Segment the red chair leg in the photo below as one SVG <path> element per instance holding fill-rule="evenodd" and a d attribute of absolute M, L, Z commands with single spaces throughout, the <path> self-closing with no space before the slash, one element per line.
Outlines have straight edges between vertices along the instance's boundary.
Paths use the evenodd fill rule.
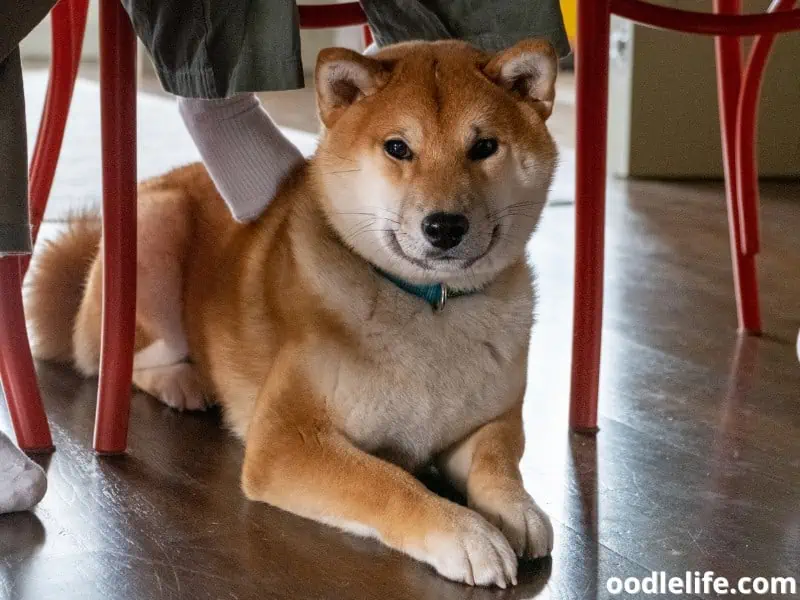
<path fill-rule="evenodd" d="M 578 0 L 578 37 L 580 46 L 576 55 L 576 119 L 577 133 L 576 156 L 576 237 L 570 423 L 572 430 L 584 432 L 597 431 L 598 401 L 602 320 L 605 208 L 609 40 L 610 30 L 610 0 Z"/>
<path fill-rule="evenodd" d="M 115 454 L 126 450 L 130 403 L 135 323 L 136 271 L 136 40 L 127 14 L 118 0 L 100 0 L 100 64 L 103 176 L 103 298 L 102 341 L 99 387 L 93 446 L 97 452 Z"/>
<path fill-rule="evenodd" d="M 21 290 L 21 268 L 19 256 L 0 257 L 0 376 L 13 427 L 20 447 L 27 452 L 49 452 L 53 450 L 53 444 L 45 412 L 41 400 L 27 334 L 23 310 Z"/>
<path fill-rule="evenodd" d="M 760 333 L 761 327 L 758 303 L 755 255 L 745 253 L 741 235 L 740 192 L 737 179 L 736 144 L 736 124 L 742 68 L 739 38 L 731 36 L 718 36 L 715 40 L 717 80 L 726 190 L 731 250 L 739 330 L 751 333 Z M 714 0 L 714 12 L 733 14 L 739 13 L 741 8 L 740 0 Z"/>
<path fill-rule="evenodd" d="M 30 167 L 30 217 L 32 229 L 32 238 L 35 243 L 52 185 L 58 161 L 78 70 L 86 25 L 89 0 L 61 0 L 51 12 L 52 28 L 52 57 L 47 92 L 40 125 Z M 23 263 L 26 271 L 29 260 L 25 259 Z"/>
<path fill-rule="evenodd" d="M 760 251 L 758 206 L 759 202 L 758 175 L 756 149 L 756 137 L 760 92 L 763 75 L 775 38 L 775 34 L 764 34 L 756 37 L 750 51 L 746 67 L 739 92 L 736 123 L 736 141 L 735 156 L 737 169 L 736 176 L 736 183 L 739 194 L 740 234 L 742 242 L 741 251 L 746 254 L 756 254 Z M 796 4 L 796 0 L 779 0 L 770 8 L 771 12 L 789 10 Z"/>
<path fill-rule="evenodd" d="M 774 40 L 774 33 L 757 36 L 751 48 L 738 96 L 735 137 L 735 181 L 738 192 L 739 236 L 740 243 L 738 249 L 752 264 L 752 276 L 740 278 L 737 293 L 740 297 L 740 330 L 756 334 L 761 332 L 758 286 L 755 257 L 760 250 L 758 172 L 756 150 L 757 141 L 756 137 L 760 92 L 763 75 Z M 771 11 L 787 11 L 795 5 L 796 0 L 779 0 L 771 6 Z"/>

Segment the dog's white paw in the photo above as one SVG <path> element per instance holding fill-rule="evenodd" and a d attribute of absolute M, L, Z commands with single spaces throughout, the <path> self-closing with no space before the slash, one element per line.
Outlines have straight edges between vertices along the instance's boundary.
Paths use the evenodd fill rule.
<path fill-rule="evenodd" d="M 552 552 L 554 535 L 552 525 L 549 518 L 521 486 L 510 490 L 486 490 L 478 496 L 470 498 L 470 506 L 503 532 L 517 556 L 532 559 L 547 556 Z"/>
<path fill-rule="evenodd" d="M 188 364 L 176 365 L 176 370 L 170 378 L 166 381 L 159 398 L 165 404 L 180 411 L 185 410 L 205 410 L 207 405 L 203 389 L 193 367 Z"/>
<path fill-rule="evenodd" d="M 423 553 L 417 557 L 434 567 L 440 574 L 449 579 L 471 585 L 486 586 L 495 585 L 504 589 L 510 584 L 517 585 L 517 558 L 508 542 L 501 532 L 478 514 L 468 509 L 454 505 L 451 517 L 447 519 L 447 527 L 443 530 L 426 533 Z"/>
<path fill-rule="evenodd" d="M 193 366 L 187 362 L 173 365 L 134 370 L 134 378 L 135 385 L 158 399 L 166 405 L 179 411 L 188 410 L 205 410 L 208 404 L 205 391 Z"/>

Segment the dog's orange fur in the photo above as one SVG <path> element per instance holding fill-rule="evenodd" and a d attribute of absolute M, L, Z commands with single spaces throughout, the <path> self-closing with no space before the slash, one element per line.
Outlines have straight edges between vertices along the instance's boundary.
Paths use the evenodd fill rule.
<path fill-rule="evenodd" d="M 550 551 L 553 535 L 548 520 L 524 490 L 518 466 L 523 450 L 521 411 L 532 309 L 531 276 L 524 259 L 524 246 L 542 206 L 514 200 L 534 193 L 542 202 L 555 164 L 555 149 L 543 123 L 552 109 L 555 54 L 544 42 L 525 42 L 493 57 L 456 42 L 391 46 L 372 60 L 339 48 L 322 52 L 317 69 L 318 100 L 325 131 L 316 157 L 291 175 L 261 218 L 248 226 L 234 222 L 202 165 L 194 164 L 141 184 L 139 195 L 139 245 L 136 356 L 165 341 L 167 361 L 135 369 L 136 385 L 178 408 L 200 408 L 209 396 L 221 402 L 227 422 L 247 443 L 241 483 L 247 497 L 380 540 L 430 564 L 447 577 L 473 584 L 505 585 L 516 580 L 516 554 L 539 557 Z M 82 221 L 36 257 L 27 308 L 39 357 L 72 361 L 86 374 L 97 373 L 100 346 L 101 264 L 99 232 Z M 446 264 L 421 269 L 380 248 L 380 236 L 368 244 L 351 232 L 362 222 L 349 216 L 359 210 L 408 231 L 397 243 L 408 254 L 419 216 L 434 211 L 465 211 L 472 216 L 475 248 L 487 246 L 486 255 L 466 269 Z M 453 299 L 439 315 L 374 272 L 369 262 L 414 282 L 445 281 L 455 289 L 478 288 L 474 295 Z M 433 461 L 468 496 L 468 509 L 431 494 L 409 472 Z M 496 158 L 471 163 L 463 154 L 477 130 L 495 135 L 502 144 Z M 396 161 L 382 153 L 383 140 L 400 134 L 416 152 L 414 161 Z M 386 220 L 372 209 L 402 192 Z M 180 348 L 184 333 L 192 363 L 184 362 Z M 512 216 L 498 218 L 498 207 Z"/>

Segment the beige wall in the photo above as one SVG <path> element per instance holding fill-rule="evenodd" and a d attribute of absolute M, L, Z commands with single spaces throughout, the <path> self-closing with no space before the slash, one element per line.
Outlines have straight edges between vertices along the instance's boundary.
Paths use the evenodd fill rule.
<path fill-rule="evenodd" d="M 614 175 L 638 177 L 720 177 L 722 172 L 715 75 L 713 38 L 666 32 L 634 25 L 616 18 L 612 30 L 609 137 L 609 167 Z M 791 33 L 778 38 L 764 78 L 759 125 L 759 163 L 762 176 L 800 177 L 800 33 Z M 659 3 L 689 10 L 711 10 L 708 0 L 663 0 Z M 761 0 L 748 0 L 745 4 L 748 11 L 757 11 L 767 5 Z"/>

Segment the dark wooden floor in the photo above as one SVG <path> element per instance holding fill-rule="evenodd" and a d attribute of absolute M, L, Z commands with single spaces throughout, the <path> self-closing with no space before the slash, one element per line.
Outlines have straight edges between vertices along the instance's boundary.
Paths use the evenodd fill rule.
<path fill-rule="evenodd" d="M 531 248 L 540 275 L 538 321 L 534 331 L 526 415 L 528 447 L 523 463 L 528 488 L 555 519 L 556 545 L 552 560 L 524 566 L 519 587 L 509 591 L 471 589 L 442 580 L 429 569 L 369 541 L 364 541 L 244 499 L 238 488 L 241 445 L 219 427 L 218 414 L 180 415 L 141 395 L 134 398 L 129 455 L 116 458 L 95 457 L 90 450 L 95 382 L 83 382 L 68 370 L 42 365 L 40 375 L 58 450 L 48 462 L 50 491 L 35 513 L 0 516 L 0 597 L 25 600 L 198 598 L 231 599 L 360 599 L 605 598 L 608 577 L 644 576 L 654 569 L 681 576 L 686 570 L 712 570 L 726 576 L 800 576 L 800 371 L 793 346 L 800 322 L 800 185 L 769 184 L 764 188 L 764 250 L 760 264 L 766 335 L 759 339 L 737 340 L 723 199 L 719 185 L 612 182 L 610 199 L 601 431 L 597 438 L 571 437 L 566 429 L 569 364 L 573 210 L 567 198 L 555 198 Z M 0 429 L 10 431 L 6 411 L 0 411 Z"/>

